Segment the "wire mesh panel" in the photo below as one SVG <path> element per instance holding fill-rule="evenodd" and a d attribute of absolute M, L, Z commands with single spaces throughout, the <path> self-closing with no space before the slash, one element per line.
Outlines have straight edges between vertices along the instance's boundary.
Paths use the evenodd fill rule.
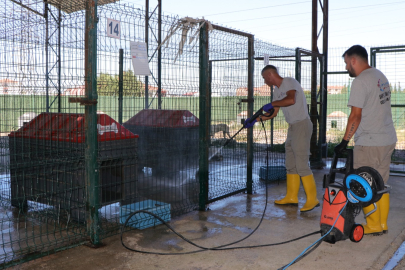
<path fill-rule="evenodd" d="M 131 43 L 145 41 L 145 11 L 127 6 L 114 4 L 104 6 L 99 9 L 98 68 L 98 110 L 106 113 L 116 119 L 121 119 L 123 126 L 135 134 L 139 135 L 137 155 L 137 197 L 130 206 L 102 207 L 103 216 L 110 222 L 120 217 L 123 224 L 122 213 L 130 209 L 135 210 L 152 202 L 169 206 L 171 218 L 193 210 L 198 206 L 199 186 L 197 175 L 198 167 L 198 146 L 199 110 L 198 106 L 199 76 L 198 42 L 179 44 L 186 29 L 190 30 L 188 38 L 191 38 L 196 29 L 188 28 L 180 18 L 162 15 L 161 27 L 163 45 L 158 47 L 159 18 L 157 13 L 148 13 L 148 59 L 151 76 L 148 77 L 137 75 L 132 62 L 134 56 L 131 50 Z M 107 36 L 105 29 L 109 29 L 108 19 L 119 21 L 121 25 L 121 38 L 115 39 Z M 117 228 L 115 224 L 110 225 L 107 221 L 106 225 L 113 231 Z M 121 75 L 122 85 L 122 97 L 119 88 Z M 122 63 L 120 66 L 120 50 L 122 50 Z M 144 215 L 143 218 L 151 220 L 150 216 Z"/>
<path fill-rule="evenodd" d="M 348 119 L 350 112 L 350 108 L 347 106 L 352 82 L 353 78 L 349 77 L 347 72 L 345 70 L 345 64 L 342 55 L 347 48 L 332 48 L 328 50 L 329 57 L 328 58 L 328 75 L 327 98 L 326 129 L 327 157 L 329 162 L 333 155 L 334 147 L 342 141 L 345 132 Z M 353 147 L 353 140 L 349 143 L 349 147 Z"/>
<path fill-rule="evenodd" d="M 242 113 L 242 107 L 246 111 L 246 104 L 241 104 L 240 90 L 243 89 L 247 90 L 248 80 L 248 38 L 235 33 L 214 29 L 209 35 L 209 49 L 211 84 L 211 113 L 210 129 L 209 133 L 210 137 L 209 158 L 209 199 L 214 199 L 231 193 L 240 190 L 246 189 L 247 175 L 247 153 L 246 149 L 247 141 L 246 130 L 242 131 L 225 147 L 222 146 L 242 127 L 240 114 Z"/>
<path fill-rule="evenodd" d="M 85 183 L 85 136 L 84 107 L 77 103 L 69 103 L 69 98 L 83 97 L 85 93 L 84 61 L 85 57 L 85 12 L 80 8 L 70 12 L 61 11 L 57 7 L 40 2 L 26 0 L 19 3 L 11 1 L 1 1 L 0 6 L 1 31 L 0 36 L 1 55 L 0 72 L 0 131 L 1 135 L 0 158 L 1 175 L 0 204 L 2 238 L 0 252 L 0 268 L 47 254 L 54 251 L 82 243 L 87 240 L 87 196 L 89 189 Z M 103 139 L 99 140 L 97 159 L 100 171 L 100 181 L 98 210 L 100 214 L 101 223 L 99 235 L 104 236 L 117 231 L 120 225 L 120 216 L 111 214 L 119 211 L 119 206 L 136 202 L 137 161 L 137 137 L 109 116 L 100 112 L 98 119 L 97 132 Z"/>
<path fill-rule="evenodd" d="M 64 77 L 62 81 L 59 45 L 63 39 L 55 19 L 62 16 L 57 9 L 36 1 L 21 1 L 20 4 L 10 1 L 0 1 L 1 28 L 0 33 L 1 58 L 0 79 L 0 94 L 1 174 L 0 205 L 2 236 L 0 252 L 0 268 L 21 261 L 82 242 L 87 236 L 84 221 L 77 218 L 75 210 L 84 207 L 83 192 L 84 184 L 76 181 L 82 176 L 84 157 L 79 154 L 84 150 L 83 146 L 60 140 L 53 141 L 52 137 L 63 137 L 63 131 L 51 127 L 58 121 L 52 121 L 46 126 L 40 126 L 38 122 L 29 127 L 41 114 L 61 111 L 65 112 L 76 112 L 77 108 L 69 106 L 66 98 L 61 98 L 61 89 L 73 88 L 78 81 L 77 77 L 83 77 L 83 73 L 78 66 L 80 57 L 77 42 L 65 37 L 67 50 L 75 50 L 75 54 L 67 56 L 71 58 L 76 57 L 72 66 L 66 58 L 63 69 Z M 70 16 L 63 14 L 67 30 L 84 20 L 78 15 Z M 44 134 L 40 135 L 34 132 L 42 128 Z"/>
<path fill-rule="evenodd" d="M 404 89 L 405 81 L 405 46 L 392 46 L 390 47 L 374 47 L 370 48 L 370 56 L 372 60 L 372 64 L 386 75 L 390 84 L 391 94 L 392 117 L 397 134 L 397 138 L 398 140 L 393 154 L 391 158 L 392 162 L 390 170 L 396 172 L 405 173 L 405 93 Z"/>

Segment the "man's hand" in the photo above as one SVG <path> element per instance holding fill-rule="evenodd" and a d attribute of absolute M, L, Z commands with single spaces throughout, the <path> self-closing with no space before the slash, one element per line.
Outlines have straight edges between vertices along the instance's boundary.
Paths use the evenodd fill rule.
<path fill-rule="evenodd" d="M 346 153 L 346 149 L 349 142 L 349 141 L 343 139 L 341 143 L 336 146 L 335 145 L 334 152 L 337 154 L 342 154 Z"/>
<path fill-rule="evenodd" d="M 244 127 L 246 128 L 250 128 L 254 126 L 254 125 L 257 121 L 257 119 L 254 119 L 250 124 L 250 118 L 247 118 L 244 123 Z"/>
<path fill-rule="evenodd" d="M 273 106 L 272 103 L 269 103 L 263 106 L 263 110 L 268 113 L 269 113 L 272 108 L 273 110 Z"/>

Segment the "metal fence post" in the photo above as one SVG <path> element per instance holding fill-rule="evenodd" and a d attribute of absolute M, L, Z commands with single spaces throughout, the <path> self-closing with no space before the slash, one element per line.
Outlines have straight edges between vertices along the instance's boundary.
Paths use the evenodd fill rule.
<path fill-rule="evenodd" d="M 99 218 L 98 214 L 99 202 L 99 170 L 97 160 L 98 151 L 97 132 L 97 46 L 97 0 L 88 0 L 86 3 L 86 16 L 85 39 L 85 89 L 88 102 L 85 107 L 85 172 L 86 192 L 87 196 L 86 207 L 87 232 L 92 245 L 100 245 L 99 232 Z"/>
<path fill-rule="evenodd" d="M 254 100 L 254 83 L 253 79 L 254 75 L 254 35 L 248 37 L 248 114 L 250 118 L 253 114 Z M 253 128 L 249 128 L 247 135 L 247 184 L 246 182 L 247 188 L 247 193 L 252 195 L 253 186 L 253 182 L 252 178 L 253 168 Z"/>
<path fill-rule="evenodd" d="M 301 82 L 301 56 L 300 49 L 298 48 L 296 48 L 295 61 L 295 78 L 300 84 Z"/>
<path fill-rule="evenodd" d="M 209 90 L 209 74 L 208 37 L 207 24 L 205 24 L 200 28 L 199 51 L 199 92 L 200 90 L 199 99 L 199 171 L 198 173 L 200 185 L 199 204 L 199 210 L 204 212 L 208 197 L 208 160 L 209 156 L 208 152 L 209 140 L 209 112 L 210 108 L 208 100 L 210 95 Z"/>
<path fill-rule="evenodd" d="M 119 52 L 119 89 L 118 105 L 119 112 L 118 121 L 121 125 L 122 124 L 123 112 L 123 49 L 120 49 Z"/>

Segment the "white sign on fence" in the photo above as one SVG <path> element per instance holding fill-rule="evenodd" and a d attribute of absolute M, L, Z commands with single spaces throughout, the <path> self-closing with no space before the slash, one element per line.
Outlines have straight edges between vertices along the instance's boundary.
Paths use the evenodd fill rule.
<path fill-rule="evenodd" d="M 133 66 L 135 75 L 142 75 L 149 76 L 151 75 L 149 67 L 148 57 L 147 53 L 146 44 L 145 42 L 132 42 L 131 41 L 130 46 L 132 61 Z"/>
<path fill-rule="evenodd" d="M 120 29 L 120 21 L 115 20 L 107 18 L 107 27 L 106 32 L 107 36 L 114 38 L 120 39 L 121 32 Z"/>

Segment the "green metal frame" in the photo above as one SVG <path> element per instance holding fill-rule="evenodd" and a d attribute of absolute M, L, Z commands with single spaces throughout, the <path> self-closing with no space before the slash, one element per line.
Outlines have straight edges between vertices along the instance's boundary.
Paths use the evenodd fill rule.
<path fill-rule="evenodd" d="M 323 82 L 324 77 L 328 75 L 324 72 L 324 56 L 319 53 L 310 51 L 300 48 L 296 48 L 295 61 L 296 65 L 295 66 L 295 77 L 297 81 L 301 83 L 301 65 L 302 61 L 301 56 L 307 56 L 316 57 L 320 64 L 320 88 L 319 92 L 316 92 L 317 89 L 311 88 L 311 107 L 310 114 L 311 120 L 314 126 L 313 134 L 313 138 L 311 140 L 311 147 L 310 147 L 312 156 L 310 159 L 310 163 L 312 168 L 321 168 L 325 165 L 322 160 L 322 138 L 326 137 L 326 128 L 325 124 L 326 112 L 326 89 Z M 319 130 L 317 135 L 317 125 L 319 125 Z M 319 104 L 319 113 L 317 107 Z M 310 79 L 314 81 L 314 78 Z M 316 108 L 315 112 L 313 108 Z"/>
<path fill-rule="evenodd" d="M 200 28 L 199 51 L 199 65 L 200 69 L 199 84 L 200 94 L 199 109 L 200 107 L 199 116 L 199 172 L 198 170 L 200 185 L 199 208 L 200 212 L 205 210 L 208 199 L 208 163 L 209 155 L 208 151 L 209 143 L 209 117 L 210 105 L 209 98 L 210 100 L 209 75 L 209 69 L 208 40 L 208 33 L 207 24 L 205 24 Z"/>

